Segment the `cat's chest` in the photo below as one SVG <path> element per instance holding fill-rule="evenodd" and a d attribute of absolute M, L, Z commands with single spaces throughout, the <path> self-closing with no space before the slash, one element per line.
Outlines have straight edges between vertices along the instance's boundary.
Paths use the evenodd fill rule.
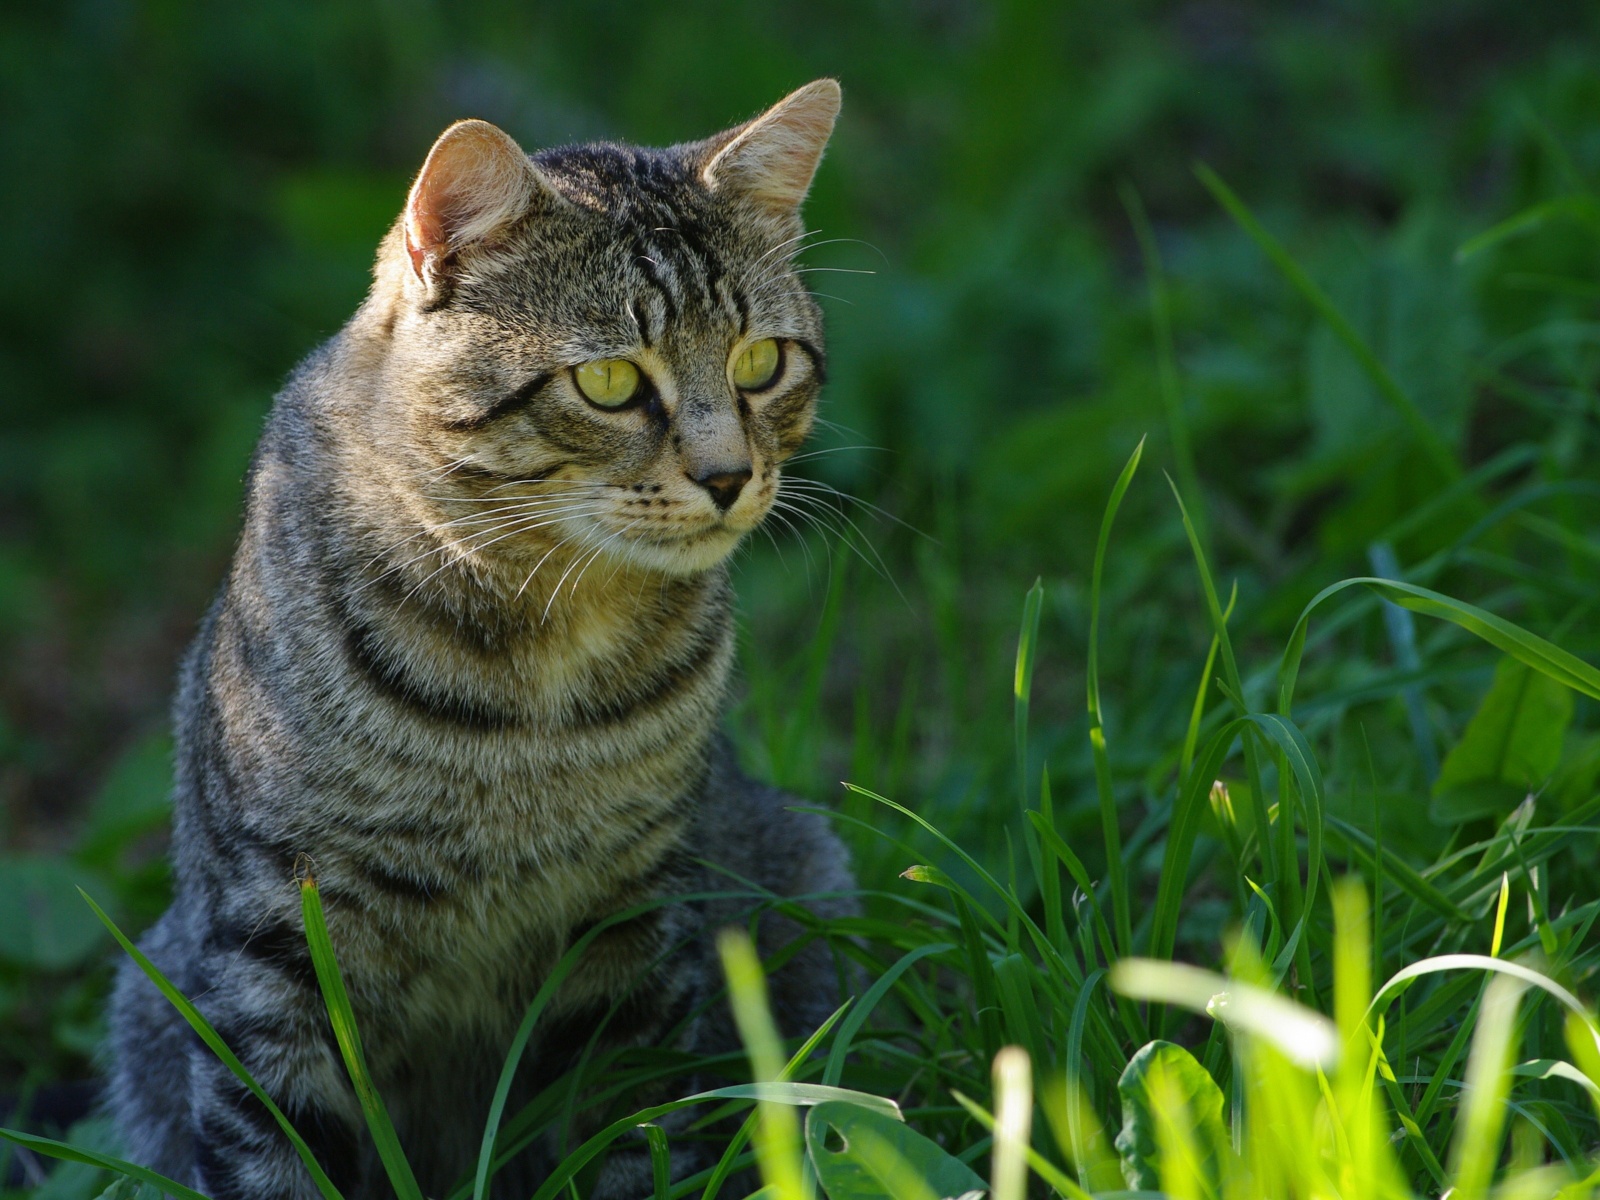
<path fill-rule="evenodd" d="M 425 1037 L 431 1029 L 472 1030 L 488 1044 L 500 1046 L 581 930 L 619 908 L 615 882 L 577 864 L 561 864 L 535 875 L 479 877 L 469 887 L 408 904 L 396 903 L 346 912 L 339 934 L 342 961 L 361 993 L 356 1003 L 372 1018 L 395 1030 Z"/>
<path fill-rule="evenodd" d="M 707 744 L 716 726 L 732 654 L 731 629 L 686 627 L 653 641 L 624 640 L 613 622 L 590 622 L 565 629 L 558 653 L 545 644 L 514 644 L 493 655 L 414 637 L 381 655 L 356 653 L 332 676 L 306 672 L 306 703 L 254 706 L 266 723 L 292 722 L 293 727 L 264 730 L 254 741 L 292 744 L 299 752 L 276 758 L 304 773 L 311 817 L 353 815 L 371 825 L 422 826 L 447 834 L 448 850 L 495 858 L 571 854 L 617 822 L 647 822 L 658 807 L 677 801 L 703 772 Z"/>

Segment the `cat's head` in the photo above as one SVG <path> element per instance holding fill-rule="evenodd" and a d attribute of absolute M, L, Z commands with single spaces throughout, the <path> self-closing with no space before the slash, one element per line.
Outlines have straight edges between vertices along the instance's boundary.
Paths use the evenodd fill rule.
<path fill-rule="evenodd" d="M 800 89 L 754 120 L 702 141 L 655 150 L 600 143 L 525 154 L 506 133 L 480 120 L 454 124 L 434 144 L 377 268 L 389 339 L 384 394 L 404 397 L 403 428 L 418 503 L 458 552 L 521 561 L 559 549 L 673 574 L 693 574 L 721 562 L 775 503 L 781 465 L 807 437 L 824 371 L 821 314 L 791 262 L 803 239 L 799 212 L 839 110 L 839 85 L 824 79 Z"/>

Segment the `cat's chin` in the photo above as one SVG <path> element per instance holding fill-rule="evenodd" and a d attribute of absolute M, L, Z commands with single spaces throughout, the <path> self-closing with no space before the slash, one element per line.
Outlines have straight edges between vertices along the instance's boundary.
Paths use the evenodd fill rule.
<path fill-rule="evenodd" d="M 691 537 L 669 539 L 628 539 L 611 552 L 634 566 L 669 575 L 685 577 L 701 574 L 725 562 L 742 539 L 745 531 L 720 526 Z"/>

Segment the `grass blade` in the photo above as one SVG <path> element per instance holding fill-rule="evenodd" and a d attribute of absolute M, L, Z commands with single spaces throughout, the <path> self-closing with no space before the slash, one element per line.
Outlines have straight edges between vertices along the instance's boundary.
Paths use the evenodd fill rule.
<path fill-rule="evenodd" d="M 1068 1200 L 1094 1200 L 1093 1196 L 1030 1146 L 1024 1146 L 1025 1161 L 1047 1185 Z M 984 1129 L 996 1134 L 998 1125 L 996 1118 L 967 1096 L 957 1092 L 952 1096 Z M 1119 1193 L 1125 1196 L 1134 1195 L 1129 1193 Z"/>
<path fill-rule="evenodd" d="M 1322 602 L 1340 592 L 1359 585 L 1400 606 L 1450 622 L 1562 684 L 1591 698 L 1600 699 L 1600 670 L 1559 647 L 1486 610 L 1416 585 L 1374 577 L 1354 577 L 1329 585 L 1309 601 L 1300 615 L 1280 665 L 1278 712 L 1288 715 L 1308 632 L 1310 615 Z"/>
<path fill-rule="evenodd" d="M 781 1043 L 768 1006 L 765 978 L 758 955 L 747 933 L 730 927 L 718 935 L 717 946 L 728 981 L 730 999 L 739 1033 L 749 1054 L 756 1082 L 778 1081 L 784 1067 Z M 810 1190 L 802 1165 L 802 1141 L 799 1123 L 791 1107 L 762 1100 L 753 1142 L 762 1178 L 776 1200 L 809 1200 Z"/>
<path fill-rule="evenodd" d="M 707 1179 L 701 1200 L 714 1200 L 726 1179 L 737 1169 L 737 1165 L 760 1117 L 759 1110 L 749 1116 L 731 1140 Z M 798 1049 L 785 1066 L 779 1076 L 780 1083 L 789 1081 L 844 1014 L 851 1002 L 847 1002 L 836 1010 Z M 824 1086 L 829 1086 L 835 1081 L 824 1079 Z"/>
<path fill-rule="evenodd" d="M 209 1200 L 204 1194 L 171 1180 L 155 1171 L 106 1154 L 73 1146 L 50 1138 L 0 1127 L 0 1139 L 38 1154 L 62 1161 L 92 1166 L 116 1173 L 156 1188 L 163 1193 L 181 1200 Z"/>
<path fill-rule="evenodd" d="M 1015 729 L 1014 733 L 1020 807 L 1026 809 L 1030 792 L 1027 753 L 1028 726 L 1034 664 L 1037 650 L 1038 631 L 1044 593 L 1042 579 L 1036 579 L 1026 595 L 1017 651 L 1014 678 Z"/>
<path fill-rule="evenodd" d="M 368 1070 L 353 1009 L 336 959 L 318 888 L 309 870 L 301 878 L 302 915 L 313 964 L 335 1037 L 388 1178 L 400 1200 L 423 1200 L 422 1193 L 399 1142 L 396 1131 Z"/>
<path fill-rule="evenodd" d="M 669 1200 L 671 1191 L 670 1180 L 670 1149 L 666 1133 L 658 1124 L 647 1124 L 643 1126 L 646 1137 L 652 1165 L 652 1177 L 655 1200 Z"/>
<path fill-rule="evenodd" d="M 1510 1069 L 1518 1003 L 1529 984 L 1515 977 L 1500 975 L 1490 981 L 1477 1025 L 1466 1077 L 1466 1091 L 1454 1146 L 1455 1186 L 1452 1195 L 1460 1200 L 1479 1200 L 1487 1194 L 1500 1151 L 1505 1114 L 1505 1100 L 1510 1088 Z"/>
<path fill-rule="evenodd" d="M 1106 847 L 1107 875 L 1111 890 L 1111 904 L 1118 948 L 1124 956 L 1132 951 L 1130 900 L 1120 833 L 1119 818 L 1112 784 L 1101 702 L 1099 668 L 1099 631 L 1104 564 L 1114 519 L 1142 458 L 1145 440 L 1141 438 L 1117 478 L 1102 517 L 1092 569 L 1090 593 L 1090 627 L 1087 666 L 1087 697 L 1091 742 L 1102 829 Z"/>
<path fill-rule="evenodd" d="M 918 947 L 902 956 L 878 978 L 851 1009 L 839 1028 L 832 1045 L 822 1079 L 825 1085 L 837 1085 L 842 1075 L 845 1059 L 856 1035 L 879 1003 L 888 993 L 903 974 L 919 961 L 932 955 L 954 951 L 959 948 L 952 943 L 929 943 Z"/>
<path fill-rule="evenodd" d="M 310 1174 L 318 1190 L 326 1200 L 343 1200 L 342 1195 L 329 1178 L 307 1145 L 275 1102 L 258 1083 L 190 1000 L 184 996 L 126 936 L 88 894 L 79 889 L 81 895 L 122 948 L 175 1008 L 204 1043 L 263 1105 L 291 1143 Z"/>
<path fill-rule="evenodd" d="M 991 1182 L 991 1194 L 995 1200 L 1025 1200 L 1028 1167 L 1026 1151 L 1029 1146 L 1033 1098 L 1029 1055 L 1019 1047 L 1007 1046 L 993 1061 L 993 1080 L 996 1105 Z"/>
<path fill-rule="evenodd" d="M 494 1163 L 494 1153 L 505 1108 L 516 1072 L 536 1024 L 555 992 L 593 941 L 615 925 L 642 915 L 668 904 L 703 899 L 725 898 L 735 893 L 710 892 L 680 896 L 659 897 L 613 914 L 591 927 L 568 948 L 534 996 L 511 1042 L 489 1109 L 474 1175 L 472 1200 L 484 1200 Z"/>

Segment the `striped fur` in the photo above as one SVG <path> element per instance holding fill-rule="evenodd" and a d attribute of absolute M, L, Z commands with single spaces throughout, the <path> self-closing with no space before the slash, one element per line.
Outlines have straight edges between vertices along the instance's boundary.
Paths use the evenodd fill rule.
<path fill-rule="evenodd" d="M 771 507 L 782 463 L 806 437 L 824 368 L 819 312 L 789 263 L 801 232 L 797 210 L 832 123 L 838 87 L 823 80 L 725 135 L 661 151 L 599 144 L 523 156 L 501 132 L 474 122 L 445 133 L 379 255 L 372 294 L 343 331 L 302 364 L 278 398 L 250 469 L 245 527 L 228 577 L 184 664 L 176 706 L 175 901 L 143 942 L 148 955 L 190 996 L 288 1114 L 349 1198 L 387 1195 L 326 1020 L 300 929 L 296 863 L 315 871 L 374 1072 L 427 1192 L 441 1195 L 471 1163 L 501 1057 L 526 1006 L 564 948 L 599 919 L 644 900 L 728 887 L 726 871 L 790 896 L 852 887 L 842 847 L 816 818 L 785 810 L 788 798 L 740 777 L 717 733 L 735 645 L 725 558 Z M 137 970 L 124 963 L 112 1007 L 112 1108 L 131 1155 L 218 1198 L 311 1197 L 312 1181 L 265 1111 L 194 1039 Z M 732 901 L 671 903 L 603 935 L 563 986 L 517 1082 L 524 1098 L 558 1075 L 603 1022 L 603 1045 L 729 1046 L 705 934 L 745 911 Z M 780 1015 L 792 1033 L 817 1023 L 837 1002 L 836 974 L 814 946 L 790 960 L 773 982 Z M 610 356 L 633 359 L 651 382 L 648 403 L 605 412 L 576 392 L 571 367 Z M 758 337 L 779 338 L 784 360 L 773 386 L 744 396 L 730 384 L 729 356 Z M 694 478 L 723 463 L 746 464 L 752 477 L 725 513 Z M 540 1147 L 503 1175 L 505 1194 L 528 1194 L 549 1162 Z M 602 1179 L 602 1195 L 649 1190 L 624 1154 Z M 768 950 L 794 931 L 767 919 Z"/>

